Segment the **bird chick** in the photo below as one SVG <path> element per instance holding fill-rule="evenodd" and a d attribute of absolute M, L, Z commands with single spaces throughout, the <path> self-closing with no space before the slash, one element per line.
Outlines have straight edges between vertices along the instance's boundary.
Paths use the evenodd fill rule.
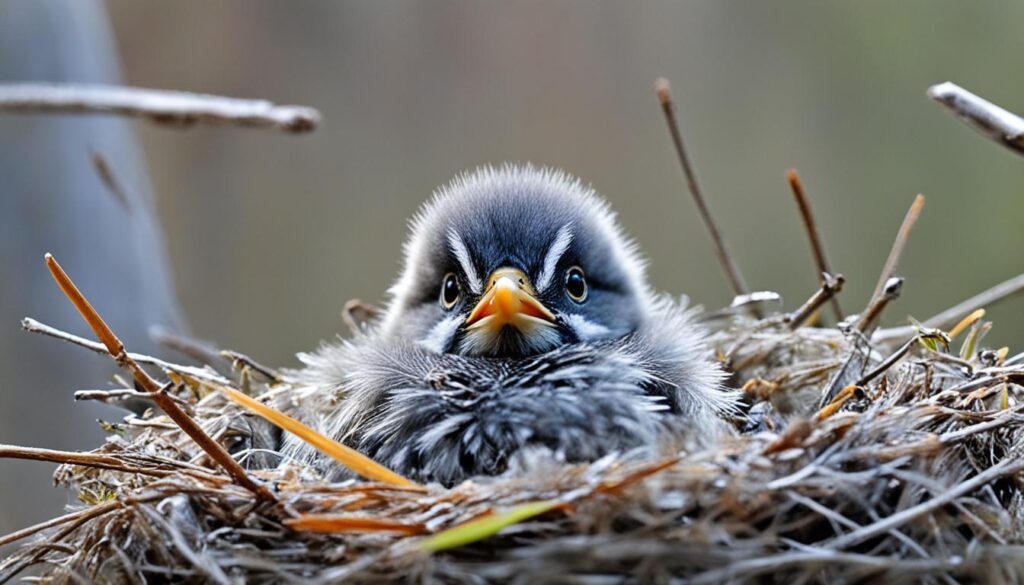
<path fill-rule="evenodd" d="M 503 473 L 513 457 L 533 448 L 545 449 L 568 461 L 591 461 L 609 453 L 652 447 L 663 437 L 708 436 L 721 427 L 720 415 L 732 409 L 737 395 L 721 387 L 723 375 L 705 343 L 704 334 L 685 305 L 651 293 L 637 248 L 622 232 L 607 204 L 589 187 L 561 172 L 527 166 L 504 166 L 463 174 L 438 191 L 413 219 L 401 275 L 391 289 L 391 300 L 380 322 L 350 340 L 323 345 L 318 351 L 299 355 L 306 367 L 291 374 L 306 385 L 295 414 L 316 428 L 411 478 L 451 484 L 474 475 Z M 334 477 L 344 476 L 302 442 L 290 437 L 285 440 L 285 454 L 321 467 Z"/>

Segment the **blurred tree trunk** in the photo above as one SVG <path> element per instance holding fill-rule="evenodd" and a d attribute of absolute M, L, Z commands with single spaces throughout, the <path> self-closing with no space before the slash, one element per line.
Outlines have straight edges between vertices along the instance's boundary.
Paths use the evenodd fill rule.
<path fill-rule="evenodd" d="M 159 324 L 180 331 L 182 324 L 165 255 L 162 233 L 156 218 L 152 191 L 138 140 L 129 122 L 111 117 L 33 116 L 0 116 L 0 327 L 15 329 L 24 315 L 87 337 L 90 333 L 54 284 L 42 262 L 43 253 L 52 251 L 132 351 L 156 352 L 147 335 L 147 326 Z M 0 442 L 64 449 L 90 449 L 103 440 L 95 418 L 120 419 L 121 413 L 100 406 L 73 403 L 72 391 L 85 387 L 105 387 L 114 370 L 109 359 L 37 335 L 0 335 Z M 115 44 L 103 3 L 95 0 L 4 0 L 0 2 L 0 80 L 108 83 L 122 82 Z M 49 488 L 52 466 L 0 460 L 0 533 L 56 514 L 67 495 Z M 127 198 L 121 202 L 102 182 L 92 162 L 93 152 L 104 156 Z"/>

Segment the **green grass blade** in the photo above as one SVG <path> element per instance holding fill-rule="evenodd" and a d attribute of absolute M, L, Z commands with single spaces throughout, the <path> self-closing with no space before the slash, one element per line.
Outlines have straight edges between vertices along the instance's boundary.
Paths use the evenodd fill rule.
<path fill-rule="evenodd" d="M 432 553 L 464 546 L 491 537 L 505 528 L 552 510 L 560 505 L 559 501 L 548 500 L 522 504 L 504 513 L 485 517 L 470 521 L 443 531 L 425 539 L 419 545 L 422 550 Z"/>

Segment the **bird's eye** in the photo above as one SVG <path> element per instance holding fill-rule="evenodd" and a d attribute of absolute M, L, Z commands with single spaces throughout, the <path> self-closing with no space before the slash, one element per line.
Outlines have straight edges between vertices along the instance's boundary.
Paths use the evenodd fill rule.
<path fill-rule="evenodd" d="M 585 277 L 581 268 L 574 266 L 567 271 L 565 281 L 565 289 L 570 298 L 579 303 L 585 301 L 588 293 L 588 289 Z"/>
<path fill-rule="evenodd" d="M 440 302 L 445 309 L 451 309 L 459 299 L 460 295 L 460 288 L 458 280 L 454 273 L 448 273 L 444 278 L 441 289 Z"/>

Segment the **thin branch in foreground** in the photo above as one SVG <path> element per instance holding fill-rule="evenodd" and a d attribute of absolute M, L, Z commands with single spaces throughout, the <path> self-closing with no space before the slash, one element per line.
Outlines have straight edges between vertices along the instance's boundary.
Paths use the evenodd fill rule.
<path fill-rule="evenodd" d="M 185 127 L 197 124 L 227 124 L 246 127 L 269 128 L 291 133 L 302 133 L 314 130 L 320 123 L 320 113 L 315 109 L 303 106 L 278 105 L 266 100 L 249 100 L 177 91 L 156 90 L 118 86 L 63 84 L 17 84 L 0 84 L 0 112 L 27 113 L 105 113 L 144 118 L 162 125 Z"/>
<path fill-rule="evenodd" d="M 894 275 L 903 251 L 915 224 L 925 203 L 925 197 L 921 194 L 917 194 L 906 214 L 891 248 L 873 293 L 872 300 L 876 299 L 882 295 L 887 283 Z"/>
<path fill-rule="evenodd" d="M 846 280 L 841 274 L 833 276 L 825 271 L 822 275 L 820 288 L 798 309 L 786 317 L 790 329 L 794 330 L 800 327 L 825 303 L 831 300 L 841 291 Z M 838 310 L 838 306 L 834 304 L 834 308 Z"/>
<path fill-rule="evenodd" d="M 215 441 L 186 413 L 168 396 L 161 391 L 161 386 L 127 353 L 123 344 L 79 290 L 52 255 L 46 254 L 45 259 L 47 266 L 58 285 L 118 364 L 129 370 L 140 387 L 151 395 L 155 403 L 205 452 L 232 477 L 236 483 L 250 491 L 265 501 L 276 502 L 276 498 L 268 488 L 252 479 L 241 466 L 220 444 Z"/>
<path fill-rule="evenodd" d="M 831 273 L 825 254 L 814 216 L 807 198 L 799 175 L 795 169 L 789 169 L 787 173 L 787 178 L 797 204 L 809 241 L 818 274 L 823 276 L 820 282 L 824 290 L 826 283 L 824 276 Z M 837 299 L 834 295 L 829 298 L 836 321 L 843 321 L 844 315 Z"/>
<path fill-rule="evenodd" d="M 747 295 L 750 291 L 738 267 L 727 248 L 718 226 L 710 212 L 685 149 L 675 112 L 675 107 L 671 94 L 671 88 L 668 80 L 660 77 L 655 84 L 656 93 L 663 111 L 670 135 L 674 146 L 690 193 L 701 217 L 712 238 L 716 256 L 724 271 L 735 296 Z"/>
<path fill-rule="evenodd" d="M 966 124 L 978 132 L 1019 155 L 1024 155 L 1024 119 L 974 94 L 951 82 L 944 82 L 930 87 L 926 93 L 930 98 L 947 108 Z"/>
<path fill-rule="evenodd" d="M 1024 292 L 1024 274 L 1021 274 L 982 292 L 924 321 L 923 325 L 928 328 L 943 328 L 952 324 L 969 314 L 981 308 L 990 306 L 1009 297 Z M 884 343 L 897 339 L 901 339 L 913 334 L 916 329 L 912 326 L 890 328 L 879 331 L 874 335 L 873 340 Z"/>

